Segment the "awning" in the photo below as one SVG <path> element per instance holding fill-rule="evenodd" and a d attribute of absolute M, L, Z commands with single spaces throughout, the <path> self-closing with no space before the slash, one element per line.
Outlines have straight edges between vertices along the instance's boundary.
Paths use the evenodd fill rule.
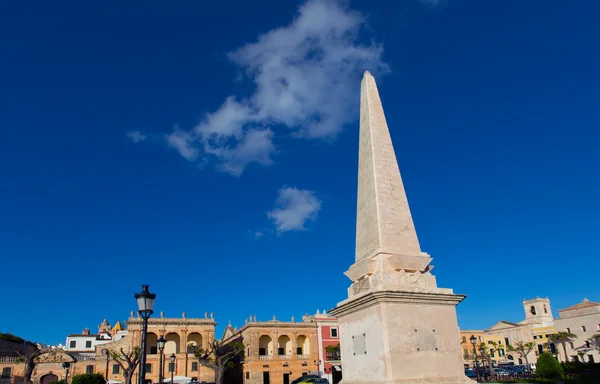
<path fill-rule="evenodd" d="M 341 371 L 341 367 L 338 365 L 334 365 L 333 368 L 337 371 Z"/>

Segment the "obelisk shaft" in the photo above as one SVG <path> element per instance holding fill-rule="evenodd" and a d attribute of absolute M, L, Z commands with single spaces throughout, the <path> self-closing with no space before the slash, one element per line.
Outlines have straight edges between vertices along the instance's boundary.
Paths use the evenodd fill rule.
<path fill-rule="evenodd" d="M 420 255 L 421 251 L 408 203 L 398 164 L 375 80 L 369 72 L 365 72 L 361 85 L 360 122 L 358 186 L 356 240 L 356 262 L 380 252 L 408 255 Z"/>

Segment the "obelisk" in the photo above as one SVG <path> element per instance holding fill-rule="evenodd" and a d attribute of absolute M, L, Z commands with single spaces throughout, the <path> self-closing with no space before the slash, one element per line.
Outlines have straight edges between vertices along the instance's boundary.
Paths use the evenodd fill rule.
<path fill-rule="evenodd" d="M 355 262 L 345 273 L 352 281 L 347 298 L 329 313 L 339 318 L 341 352 L 343 371 L 343 384 L 418 384 L 450 384 L 470 382 L 463 370 L 456 312 L 456 307 L 466 296 L 454 294 L 451 289 L 438 288 L 430 267 L 431 258 L 421 250 L 375 80 L 369 72 L 365 72 L 361 85 L 358 183 Z"/>

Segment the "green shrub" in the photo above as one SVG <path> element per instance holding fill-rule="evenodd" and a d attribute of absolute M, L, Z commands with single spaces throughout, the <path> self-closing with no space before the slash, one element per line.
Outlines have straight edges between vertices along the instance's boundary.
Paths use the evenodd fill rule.
<path fill-rule="evenodd" d="M 105 380 L 104 376 L 98 373 L 94 373 L 90 374 L 85 374 L 75 375 L 72 379 L 71 384 L 105 384 L 106 380 Z"/>
<path fill-rule="evenodd" d="M 561 380 L 564 376 L 563 368 L 559 362 L 549 353 L 545 352 L 539 355 L 536 365 L 536 374 L 541 378 L 552 380 Z"/>

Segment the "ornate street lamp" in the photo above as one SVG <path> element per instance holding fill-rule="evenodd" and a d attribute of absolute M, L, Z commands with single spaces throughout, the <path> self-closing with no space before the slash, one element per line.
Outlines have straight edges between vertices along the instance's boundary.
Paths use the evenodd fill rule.
<path fill-rule="evenodd" d="M 63 361 L 62 366 L 65 370 L 65 384 L 68 383 L 68 379 L 70 364 L 69 362 L 64 362 Z"/>
<path fill-rule="evenodd" d="M 478 361 L 477 356 L 476 346 L 477 338 L 473 335 L 471 335 L 470 339 L 469 339 L 473 347 L 474 363 L 475 368 L 477 376 L 477 382 L 480 382 L 481 380 L 480 373 L 478 365 Z"/>
<path fill-rule="evenodd" d="M 148 320 L 153 311 L 154 303 L 156 296 L 157 295 L 149 292 L 149 285 L 142 285 L 142 292 L 134 294 L 138 305 L 138 313 L 142 318 L 143 322 L 142 329 L 141 354 L 140 361 L 140 367 L 138 384 L 145 384 L 146 358 L 146 339 Z"/>
<path fill-rule="evenodd" d="M 171 361 L 170 365 L 171 377 L 171 384 L 173 384 L 173 377 L 175 369 L 175 365 L 176 357 L 174 353 L 170 356 L 170 361 Z"/>
<path fill-rule="evenodd" d="M 162 384 L 163 380 L 163 353 L 166 341 L 162 335 L 161 335 L 159 339 L 157 341 L 157 345 L 159 352 L 159 384 Z"/>

